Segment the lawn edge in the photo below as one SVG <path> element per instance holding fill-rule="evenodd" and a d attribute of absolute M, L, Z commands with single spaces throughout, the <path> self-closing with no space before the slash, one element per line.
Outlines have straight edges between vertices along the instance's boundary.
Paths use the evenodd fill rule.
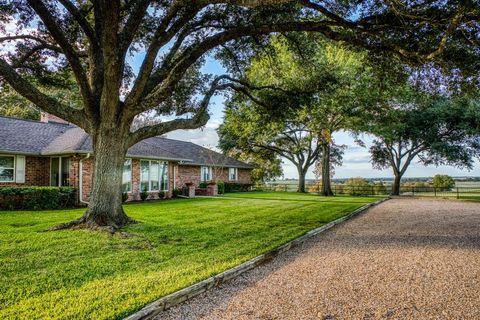
<path fill-rule="evenodd" d="M 380 200 L 365 205 L 342 217 L 332 221 L 322 226 L 309 231 L 303 235 L 280 246 L 256 257 L 237 266 L 222 272 L 216 275 L 163 297 L 147 305 L 143 308 L 127 317 L 123 320 L 140 320 L 151 319 L 161 312 L 188 300 L 227 281 L 232 279 L 258 266 L 271 261 L 280 254 L 289 250 L 305 242 L 315 236 L 330 229 L 336 225 L 352 218 L 372 207 L 391 199 L 387 197 Z"/>

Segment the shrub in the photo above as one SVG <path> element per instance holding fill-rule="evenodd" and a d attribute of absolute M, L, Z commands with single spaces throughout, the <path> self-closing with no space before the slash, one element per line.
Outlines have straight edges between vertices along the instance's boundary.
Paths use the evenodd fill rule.
<path fill-rule="evenodd" d="M 158 195 L 159 197 L 159 199 L 164 199 L 165 197 L 165 192 L 164 191 L 160 191 Z"/>
<path fill-rule="evenodd" d="M 73 208 L 76 203 L 76 189 L 69 187 L 0 187 L 0 208 L 11 210 L 16 209 L 32 210 L 53 209 Z"/>
<path fill-rule="evenodd" d="M 141 191 L 140 196 L 141 200 L 144 201 L 148 198 L 149 195 L 148 192 L 144 192 L 146 191 L 142 192 Z"/>
<path fill-rule="evenodd" d="M 372 193 L 372 190 L 371 185 L 366 179 L 362 178 L 351 178 L 346 181 L 345 186 L 345 193 L 352 195 L 367 195 Z"/>
<path fill-rule="evenodd" d="M 225 192 L 225 183 L 222 181 L 220 180 L 217 182 L 218 194 L 224 194 Z"/>
<path fill-rule="evenodd" d="M 315 183 L 307 184 L 306 187 L 308 193 L 319 193 L 321 189 L 322 185 L 320 181 L 316 181 Z"/>
<path fill-rule="evenodd" d="M 225 193 L 236 192 L 244 192 L 249 191 L 252 186 L 252 184 L 233 183 L 224 182 L 225 189 Z"/>
<path fill-rule="evenodd" d="M 202 189 L 206 189 L 208 185 L 208 183 L 206 182 L 202 182 L 199 184 L 199 188 Z"/>
<path fill-rule="evenodd" d="M 176 198 L 180 195 L 184 194 L 183 193 L 181 189 L 179 188 L 175 188 L 174 190 L 173 188 L 172 195 L 175 199 Z"/>
<path fill-rule="evenodd" d="M 122 202 L 126 202 L 128 199 L 128 193 L 124 192 L 123 194 L 122 192 Z"/>
<path fill-rule="evenodd" d="M 455 186 L 455 182 L 453 178 L 447 175 L 443 175 L 437 174 L 432 178 L 433 187 L 443 189 L 450 189 L 454 187 Z"/>
<path fill-rule="evenodd" d="M 386 187 L 383 182 L 378 182 L 380 183 L 374 183 L 373 185 L 374 193 L 372 194 L 379 195 L 383 195 L 388 194 L 388 191 Z"/>

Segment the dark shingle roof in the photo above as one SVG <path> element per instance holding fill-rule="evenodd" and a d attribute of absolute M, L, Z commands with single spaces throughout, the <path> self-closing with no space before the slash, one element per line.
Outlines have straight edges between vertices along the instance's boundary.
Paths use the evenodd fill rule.
<path fill-rule="evenodd" d="M 51 155 L 92 152 L 91 139 L 84 130 L 76 126 L 49 122 L 49 123 L 3 117 L 0 117 L 0 153 L 7 152 L 37 155 Z M 142 141 L 129 148 L 126 156 L 133 157 L 141 157 L 183 161 L 187 164 L 198 165 L 214 165 L 227 167 L 252 168 L 252 166 L 190 142 L 175 140 L 159 137 L 153 137 Z"/>
<path fill-rule="evenodd" d="M 151 138 L 156 140 L 156 144 L 167 150 L 173 151 L 188 159 L 193 159 L 187 164 L 198 165 L 213 165 L 227 167 L 227 166 L 242 168 L 253 168 L 253 166 L 224 155 L 190 142 L 170 139 L 159 137 Z"/>
<path fill-rule="evenodd" d="M 0 152 L 12 152 L 30 154 L 41 154 L 41 151 L 49 145 L 55 139 L 73 127 L 68 125 L 56 123 L 45 123 L 34 121 L 24 120 L 4 117 L 0 117 Z"/>

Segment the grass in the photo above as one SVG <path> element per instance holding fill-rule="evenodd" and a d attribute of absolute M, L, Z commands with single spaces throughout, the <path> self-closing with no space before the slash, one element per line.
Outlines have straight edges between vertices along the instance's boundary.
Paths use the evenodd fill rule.
<path fill-rule="evenodd" d="M 230 198 L 252 199 L 256 199 L 289 201 L 307 201 L 333 203 L 363 203 L 367 200 L 372 202 L 385 197 L 386 196 L 375 196 L 365 197 L 349 196 L 327 197 L 322 197 L 316 194 L 312 193 L 281 192 L 269 192 L 255 191 L 253 192 L 248 192 L 230 193 L 225 195 L 225 197 Z"/>
<path fill-rule="evenodd" d="M 130 205 L 125 206 L 126 212 L 140 223 L 124 228 L 129 236 L 113 235 L 86 230 L 43 232 L 50 226 L 76 218 L 82 214 L 83 210 L 0 212 L 0 319 L 118 319 L 133 313 L 154 300 L 237 265 L 303 234 L 308 231 L 340 217 L 377 198 L 341 197 L 326 199 L 317 196 L 275 193 L 231 194 L 237 198 L 178 200 Z"/>

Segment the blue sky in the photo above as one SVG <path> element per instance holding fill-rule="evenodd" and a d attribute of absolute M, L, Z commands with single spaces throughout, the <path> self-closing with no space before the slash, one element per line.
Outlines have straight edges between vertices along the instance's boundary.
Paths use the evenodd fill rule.
<path fill-rule="evenodd" d="M 335 143 L 342 144 L 347 146 L 344 156 L 343 166 L 336 168 L 334 178 L 365 177 L 365 178 L 386 177 L 392 177 L 392 170 L 377 170 L 372 168 L 368 151 L 371 142 L 374 137 L 364 136 L 363 140 L 366 144 L 366 149 L 355 144 L 351 135 L 345 132 L 339 132 L 334 134 Z M 210 148 L 215 148 L 218 143 L 218 137 L 216 130 L 223 120 L 224 99 L 220 95 L 213 98 L 210 105 L 210 120 L 204 128 L 193 130 L 178 130 L 167 134 L 167 138 L 189 141 Z M 425 177 L 432 176 L 436 174 L 446 174 L 454 176 L 480 176 L 480 167 L 478 161 L 473 171 L 462 170 L 449 166 L 443 166 L 439 167 L 431 166 L 425 166 L 416 162 L 411 164 L 404 177 Z M 211 74 L 223 74 L 225 71 L 218 61 L 209 56 L 202 71 Z M 297 178 L 298 176 L 296 169 L 286 158 L 283 162 L 284 178 Z M 144 55 L 138 54 L 131 61 L 133 68 L 137 70 Z M 307 174 L 307 178 L 312 179 L 315 177 L 311 169 Z"/>

